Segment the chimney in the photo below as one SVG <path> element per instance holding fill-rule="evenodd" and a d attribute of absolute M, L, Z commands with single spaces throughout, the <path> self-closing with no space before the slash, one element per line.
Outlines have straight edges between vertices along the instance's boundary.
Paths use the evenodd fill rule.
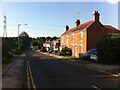
<path fill-rule="evenodd" d="M 70 28 L 68 27 L 70 26 L 66 25 L 66 31 Z"/>
<path fill-rule="evenodd" d="M 93 20 L 95 21 L 99 21 L 99 16 L 101 15 L 97 12 L 99 11 L 95 11 L 93 15 Z"/>
<path fill-rule="evenodd" d="M 75 23 L 76 23 L 76 26 L 77 28 L 80 23 L 80 20 L 78 18 Z"/>

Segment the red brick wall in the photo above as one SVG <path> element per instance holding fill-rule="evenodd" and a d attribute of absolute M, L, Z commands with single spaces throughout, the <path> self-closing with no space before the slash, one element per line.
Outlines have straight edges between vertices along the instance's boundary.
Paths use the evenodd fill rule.
<path fill-rule="evenodd" d="M 82 49 L 82 53 L 85 53 L 86 51 L 86 30 L 82 30 L 83 34 L 83 39 L 84 40 L 80 41 L 80 30 L 79 30 L 75 32 L 72 32 L 74 33 L 64 35 L 60 38 L 60 40 L 61 46 L 65 45 L 72 49 L 72 45 L 74 45 L 74 51 L 72 51 L 72 56 L 80 57 L 79 56 L 80 52 L 81 54 L 80 49 L 80 44 L 84 45 L 83 46 Z M 72 34 L 74 34 L 74 41 L 72 41 Z M 68 43 L 66 43 L 66 36 L 68 36 Z M 62 44 L 62 37 L 64 38 L 64 42 Z M 77 54 L 76 55 L 76 53 L 77 53 Z"/>
<path fill-rule="evenodd" d="M 105 32 L 105 28 L 104 27 L 101 23 L 97 22 L 94 22 L 87 30 L 87 51 L 93 48 L 96 48 L 97 46 L 97 44 L 102 36 L 103 36 Z"/>

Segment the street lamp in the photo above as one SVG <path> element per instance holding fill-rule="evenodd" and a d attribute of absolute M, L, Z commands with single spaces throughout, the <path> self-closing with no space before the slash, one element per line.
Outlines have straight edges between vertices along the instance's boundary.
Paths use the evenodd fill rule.
<path fill-rule="evenodd" d="M 28 25 L 26 24 L 18 24 L 18 52 L 19 50 L 19 27 L 22 25 Z"/>

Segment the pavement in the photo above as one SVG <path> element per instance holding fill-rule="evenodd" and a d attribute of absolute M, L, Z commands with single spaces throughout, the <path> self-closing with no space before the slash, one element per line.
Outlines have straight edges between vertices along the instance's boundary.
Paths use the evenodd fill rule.
<path fill-rule="evenodd" d="M 93 61 L 89 61 L 77 60 L 69 59 L 63 56 L 61 56 L 49 53 L 43 52 L 38 52 L 40 53 L 51 56 L 62 59 L 70 60 L 71 61 L 76 62 L 80 64 L 85 67 L 93 69 L 98 71 L 103 72 L 107 74 L 109 74 L 115 77 L 120 77 L 120 65 L 110 65 L 100 64 Z"/>
<path fill-rule="evenodd" d="M 25 58 L 25 53 L 21 54 L 20 56 L 16 56 L 14 57 L 12 62 L 6 65 L 2 65 L 2 87 L 3 89 L 8 88 L 22 88 L 24 76 L 24 72 Z"/>

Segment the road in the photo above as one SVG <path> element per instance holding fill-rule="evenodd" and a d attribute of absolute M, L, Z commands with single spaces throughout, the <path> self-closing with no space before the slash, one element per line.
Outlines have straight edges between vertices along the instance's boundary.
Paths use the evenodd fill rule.
<path fill-rule="evenodd" d="M 118 78 L 113 77 L 107 74 L 94 70 L 91 69 L 83 66 L 79 63 L 70 61 L 67 60 L 54 58 L 46 55 L 41 54 L 37 52 L 31 51 L 28 52 L 28 56 L 27 58 L 30 63 L 30 67 L 32 72 L 32 74 L 35 84 L 36 88 L 92 88 L 94 90 L 102 90 L 104 88 L 110 88 L 108 89 L 115 88 L 119 88 L 118 85 Z"/>

